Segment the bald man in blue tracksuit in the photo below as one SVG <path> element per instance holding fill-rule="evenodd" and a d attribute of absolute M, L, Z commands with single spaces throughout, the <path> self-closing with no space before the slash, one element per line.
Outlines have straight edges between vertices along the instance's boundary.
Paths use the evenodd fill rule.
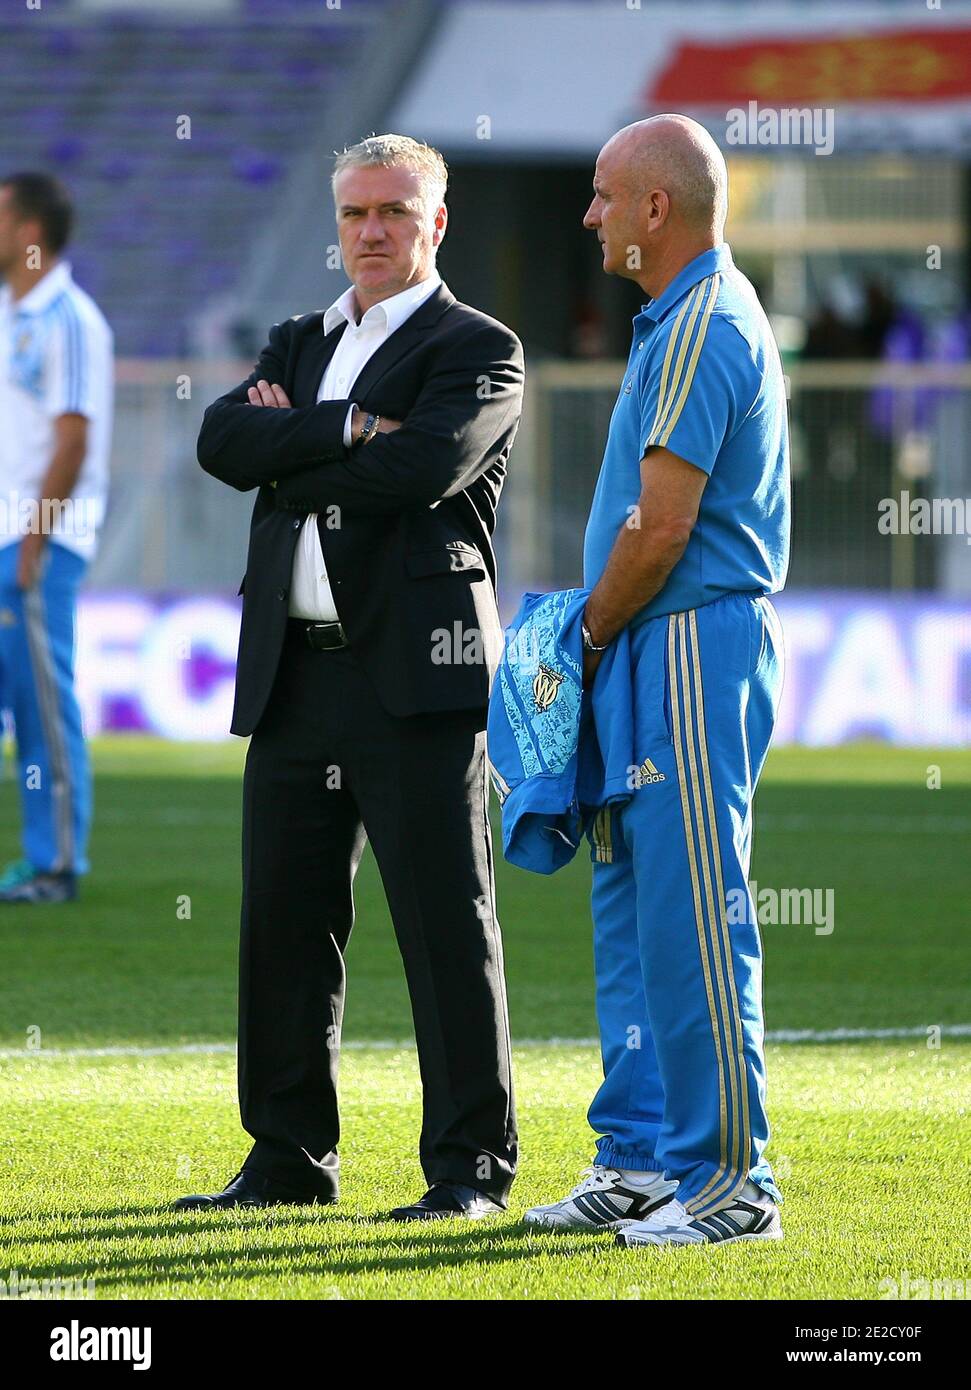
<path fill-rule="evenodd" d="M 754 791 L 768 749 L 781 689 L 783 656 L 780 626 L 768 596 L 783 587 L 788 562 L 789 490 L 786 398 L 779 355 L 761 305 L 721 237 L 728 197 L 724 159 L 705 130 L 685 117 L 663 116 L 629 126 L 606 144 L 597 163 L 593 200 L 584 222 L 602 242 L 605 270 L 633 278 L 650 298 L 636 317 L 628 366 L 613 413 L 584 545 L 586 678 L 593 683 L 601 653 L 626 628 L 630 640 L 636 775 L 628 802 L 611 807 L 592 870 L 595 966 L 604 1078 L 588 1114 L 598 1140 L 594 1165 L 568 1197 L 526 1213 L 533 1225 L 574 1229 L 611 1228 L 622 1245 L 677 1245 L 780 1238 L 779 1195 L 767 1159 L 760 939 L 748 889 Z"/>

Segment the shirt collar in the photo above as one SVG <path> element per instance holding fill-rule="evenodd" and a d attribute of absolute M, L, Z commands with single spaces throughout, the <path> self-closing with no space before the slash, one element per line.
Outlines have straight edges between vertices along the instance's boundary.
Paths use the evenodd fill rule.
<path fill-rule="evenodd" d="M 729 245 L 723 241 L 718 246 L 708 249 L 685 265 L 659 296 L 641 307 L 642 315 L 658 323 L 684 296 L 693 286 L 716 271 L 723 272 L 733 268 L 734 263 Z"/>
<path fill-rule="evenodd" d="M 18 300 L 13 300 L 9 285 L 3 286 L 3 300 L 12 312 L 18 314 L 25 313 L 29 314 L 40 313 L 72 283 L 71 264 L 66 261 L 60 261 L 33 286 L 29 292 Z"/>
<path fill-rule="evenodd" d="M 382 326 L 389 335 L 399 328 L 438 287 L 442 282 L 439 272 L 435 268 L 429 277 L 374 305 L 362 317 L 360 327 Z M 352 328 L 357 326 L 355 316 L 356 304 L 352 285 L 324 312 L 323 329 L 325 336 L 346 321 Z"/>

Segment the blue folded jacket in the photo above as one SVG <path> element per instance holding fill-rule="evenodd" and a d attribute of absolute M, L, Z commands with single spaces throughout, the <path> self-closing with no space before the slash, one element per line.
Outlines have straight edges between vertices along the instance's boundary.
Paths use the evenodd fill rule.
<path fill-rule="evenodd" d="M 603 816 L 608 805 L 630 798 L 634 784 L 633 713 L 629 637 L 625 628 L 604 652 L 591 692 L 582 689 L 583 650 L 581 622 L 589 590 L 569 589 L 543 594 L 526 594 L 512 624 L 506 629 L 503 657 L 492 689 L 488 717 L 488 753 L 492 777 L 501 806 L 504 857 L 511 863 L 548 875 L 572 860 L 586 830 L 594 846 L 594 857 L 610 863 L 623 849 L 613 842 Z"/>

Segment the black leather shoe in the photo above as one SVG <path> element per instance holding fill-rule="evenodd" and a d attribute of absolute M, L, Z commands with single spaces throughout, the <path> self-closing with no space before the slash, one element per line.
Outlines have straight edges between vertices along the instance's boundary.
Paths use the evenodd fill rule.
<path fill-rule="evenodd" d="M 504 1209 L 485 1194 L 471 1187 L 451 1182 L 440 1182 L 432 1185 L 422 1198 L 413 1205 L 395 1208 L 390 1213 L 390 1218 L 399 1221 L 432 1220 L 458 1216 L 473 1219 L 479 1219 L 500 1214 Z"/>
<path fill-rule="evenodd" d="M 280 1205 L 330 1204 L 337 1201 L 336 1191 L 331 1195 L 310 1192 L 302 1193 L 276 1181 L 268 1179 L 252 1170 L 243 1168 L 227 1185 L 223 1191 L 207 1195 L 192 1195 L 181 1198 L 172 1203 L 172 1210 L 202 1210 L 229 1209 L 237 1207 L 266 1207 Z"/>

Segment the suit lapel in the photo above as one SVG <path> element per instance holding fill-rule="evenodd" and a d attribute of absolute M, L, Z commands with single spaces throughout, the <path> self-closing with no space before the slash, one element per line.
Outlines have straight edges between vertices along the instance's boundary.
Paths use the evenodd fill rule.
<path fill-rule="evenodd" d="M 455 300 L 443 282 L 429 297 L 382 345 L 371 357 L 362 369 L 351 389 L 356 399 L 362 400 L 374 389 L 385 374 L 419 344 Z"/>
<path fill-rule="evenodd" d="M 320 382 L 346 326 L 346 321 L 325 336 L 323 329 L 323 315 L 315 315 L 307 329 L 305 342 L 296 357 L 292 387 L 288 394 L 294 406 L 315 405 Z"/>

